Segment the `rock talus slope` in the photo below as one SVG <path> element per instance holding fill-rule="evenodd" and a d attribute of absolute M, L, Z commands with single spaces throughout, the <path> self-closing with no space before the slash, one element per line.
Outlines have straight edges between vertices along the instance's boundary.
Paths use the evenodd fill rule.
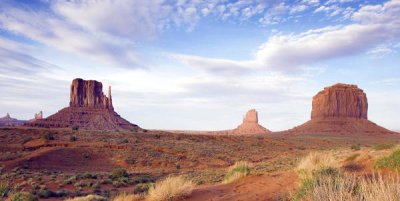
<path fill-rule="evenodd" d="M 232 134 L 262 134 L 268 133 L 272 132 L 258 124 L 258 114 L 256 110 L 254 109 L 252 109 L 248 111 L 243 119 L 243 123 L 236 128 L 237 129 L 232 130 Z"/>
<path fill-rule="evenodd" d="M 285 132 L 292 135 L 311 134 L 347 135 L 354 135 L 373 136 L 385 134 L 393 134 L 395 133 L 382 127 L 368 120 L 367 117 L 368 104 L 366 94 L 355 85 L 351 85 L 338 83 L 332 86 L 326 87 L 316 95 L 313 98 L 312 105 L 311 120 L 301 125 L 287 131 Z"/>
<path fill-rule="evenodd" d="M 111 95 L 111 87 L 109 87 L 108 93 L 108 97 L 103 94 L 102 83 L 94 80 L 85 80 L 78 78 L 73 80 L 70 89 L 70 101 L 69 106 L 44 119 L 38 119 L 30 123 L 26 124 L 27 126 L 42 127 L 55 127 L 60 128 L 77 126 L 81 129 L 98 130 L 121 129 L 135 129 L 139 128 L 138 126 L 129 122 L 121 117 L 114 110 Z"/>

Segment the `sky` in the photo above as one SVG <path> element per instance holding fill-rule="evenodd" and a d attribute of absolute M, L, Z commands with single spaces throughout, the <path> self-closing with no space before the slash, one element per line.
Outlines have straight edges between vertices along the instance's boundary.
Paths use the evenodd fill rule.
<path fill-rule="evenodd" d="M 30 119 L 41 109 L 46 117 L 69 105 L 69 87 L 74 78 L 92 79 L 102 82 L 104 93 L 111 84 L 114 108 L 124 118 L 144 128 L 154 129 L 207 130 L 221 130 L 234 128 L 241 123 L 246 112 L 253 108 L 257 109 L 260 124 L 273 131 L 289 129 L 310 120 L 312 97 L 325 87 L 338 83 L 356 84 L 366 92 L 368 100 L 368 118 L 378 124 L 392 130 L 400 130 L 398 116 L 400 109 L 400 0 L 378 1 L 344 0 L 176 0 L 19 0 L 0 0 L 0 117 L 9 112 L 11 116 L 20 119 Z"/>

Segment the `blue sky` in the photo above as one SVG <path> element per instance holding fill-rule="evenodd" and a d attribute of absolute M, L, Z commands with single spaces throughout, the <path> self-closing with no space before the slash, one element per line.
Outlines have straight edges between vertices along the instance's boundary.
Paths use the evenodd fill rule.
<path fill-rule="evenodd" d="M 0 89 L 2 93 L 0 113 L 5 115 L 6 111 L 18 119 L 29 119 L 41 109 L 46 117 L 69 105 L 69 86 L 73 78 L 95 79 L 112 88 L 114 107 L 124 118 L 145 128 L 166 129 L 214 130 L 233 128 L 240 124 L 243 116 L 250 108 L 258 109 L 260 124 L 274 131 L 292 128 L 310 119 L 312 96 L 325 87 L 339 82 L 356 84 L 366 92 L 369 103 L 368 119 L 390 129 L 400 130 L 397 115 L 400 111 L 400 1 L 304 0 L 293 1 L 249 0 L 173 0 L 169 1 L 157 0 L 146 1 L 136 0 L 103 1 L 85 0 L 64 1 L 60 0 L 22 1 L 2 0 L 0 5 Z"/>

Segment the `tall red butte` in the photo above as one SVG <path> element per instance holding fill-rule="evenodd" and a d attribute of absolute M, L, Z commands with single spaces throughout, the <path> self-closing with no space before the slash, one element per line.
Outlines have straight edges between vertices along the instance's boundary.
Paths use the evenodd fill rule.
<path fill-rule="evenodd" d="M 326 87 L 316 95 L 313 98 L 312 105 L 311 120 L 301 125 L 287 131 L 288 133 L 293 135 L 312 134 L 344 135 L 354 136 L 352 135 L 369 136 L 377 136 L 387 134 L 395 134 L 395 133 L 375 124 L 367 119 L 368 104 L 366 95 L 363 90 L 357 87 L 357 85 L 351 85 L 338 83 L 332 86 Z"/>
<path fill-rule="evenodd" d="M 62 128 L 77 126 L 81 129 L 94 130 L 126 129 L 135 129 L 139 128 L 138 126 L 129 122 L 121 117 L 114 110 L 111 95 L 111 87 L 109 87 L 108 93 L 108 97 L 103 94 L 103 90 L 102 83 L 94 80 L 85 80 L 78 78 L 72 81 L 70 92 L 70 100 L 69 107 L 64 108 L 56 113 L 44 119 L 38 119 L 32 122 L 26 124 L 26 126 L 39 127 Z"/>

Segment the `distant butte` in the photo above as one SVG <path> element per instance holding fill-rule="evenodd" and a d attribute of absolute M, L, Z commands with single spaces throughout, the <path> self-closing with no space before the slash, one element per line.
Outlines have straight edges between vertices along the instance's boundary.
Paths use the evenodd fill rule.
<path fill-rule="evenodd" d="M 20 126 L 26 123 L 28 121 L 24 120 L 19 120 L 15 118 L 12 118 L 9 114 L 8 112 L 5 117 L 0 118 L 0 126 Z"/>
<path fill-rule="evenodd" d="M 128 129 L 138 129 L 138 126 L 129 122 L 121 117 L 114 111 L 111 95 L 111 86 L 108 90 L 108 97 L 103 94 L 103 90 L 102 83 L 94 80 L 85 80 L 78 78 L 73 80 L 70 89 L 70 101 L 69 106 L 44 119 L 37 119 L 34 121 L 26 124 L 26 126 L 39 127 L 62 128 L 77 126 L 81 129 L 94 130 Z"/>
<path fill-rule="evenodd" d="M 243 123 L 236 128 L 237 129 L 232 130 L 232 134 L 240 135 L 245 134 L 264 134 L 272 132 L 258 124 L 258 114 L 256 110 L 254 109 L 252 109 L 247 112 L 245 117 L 243 119 Z"/>
<path fill-rule="evenodd" d="M 368 104 L 366 95 L 363 90 L 357 87 L 357 85 L 351 85 L 339 83 L 332 86 L 326 87 L 316 95 L 313 98 L 312 105 L 311 120 L 299 126 L 284 132 L 291 135 L 316 134 L 341 135 L 350 135 L 373 136 L 385 134 L 395 134 L 395 133 L 375 124 L 367 119 Z"/>

